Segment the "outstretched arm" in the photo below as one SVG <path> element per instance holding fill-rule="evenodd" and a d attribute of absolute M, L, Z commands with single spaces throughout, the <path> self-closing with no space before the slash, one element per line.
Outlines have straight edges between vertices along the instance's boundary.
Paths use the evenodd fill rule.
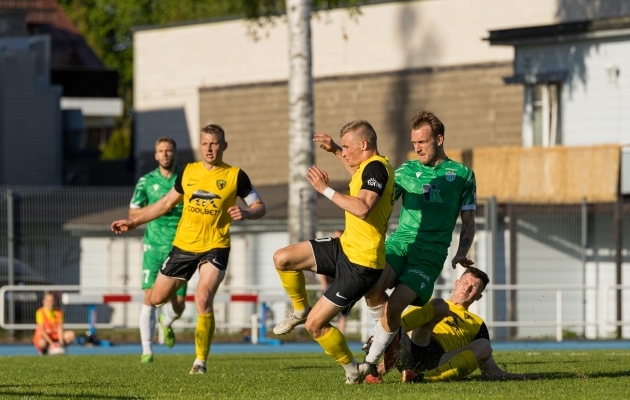
<path fill-rule="evenodd" d="M 380 195 L 370 190 L 360 189 L 356 197 L 342 194 L 338 192 L 334 192 L 331 201 L 345 211 L 363 220 L 367 217 L 380 199 Z M 326 172 L 321 170 L 314 165 L 308 169 L 306 178 L 316 190 L 322 195 L 327 188 L 329 180 Z"/>
<path fill-rule="evenodd" d="M 183 199 L 183 195 L 179 193 L 173 188 L 162 198 L 158 201 L 145 208 L 145 211 L 141 214 L 131 219 L 125 219 L 112 222 L 111 227 L 112 231 L 118 234 L 134 229 L 143 224 L 156 219 L 165 214 Z"/>
<path fill-rule="evenodd" d="M 352 175 L 357 169 L 350 167 L 348 163 L 342 156 L 342 148 L 334 142 L 330 136 L 324 133 L 319 134 L 315 134 L 313 138 L 313 142 L 320 143 L 319 147 L 329 152 L 334 154 L 344 166 L 347 171 Z"/>
<path fill-rule="evenodd" d="M 482 376 L 487 379 L 498 380 L 534 380 L 539 378 L 539 375 L 527 374 L 516 374 L 505 371 L 498 366 L 492 356 L 490 358 L 483 363 L 479 366 Z"/>
<path fill-rule="evenodd" d="M 475 219 L 475 210 L 462 210 L 460 215 L 462 223 L 458 249 L 452 261 L 452 268 L 455 269 L 458 263 L 464 267 L 472 266 L 474 262 L 466 257 L 473 242 L 476 230 Z"/>

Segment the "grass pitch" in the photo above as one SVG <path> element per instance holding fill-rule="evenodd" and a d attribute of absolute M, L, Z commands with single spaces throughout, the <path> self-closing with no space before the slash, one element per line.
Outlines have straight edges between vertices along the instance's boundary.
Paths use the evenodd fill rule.
<path fill-rule="evenodd" d="M 464 380 L 451 382 L 414 384 L 400 384 L 400 373 L 392 371 L 381 385 L 344 385 L 344 370 L 323 353 L 292 354 L 210 355 L 207 375 L 188 375 L 194 355 L 157 355 L 153 364 L 140 364 L 138 355 L 25 357 L 0 357 L 0 399 L 187 399 L 220 398 L 275 399 L 466 399 L 622 399 L 630 397 L 630 351 L 591 351 L 495 352 L 495 358 L 499 365 L 511 372 L 540 374 L 541 379 L 536 381 L 486 381 L 481 379 L 478 371 Z M 358 360 L 362 359 L 363 354 L 356 354 Z"/>

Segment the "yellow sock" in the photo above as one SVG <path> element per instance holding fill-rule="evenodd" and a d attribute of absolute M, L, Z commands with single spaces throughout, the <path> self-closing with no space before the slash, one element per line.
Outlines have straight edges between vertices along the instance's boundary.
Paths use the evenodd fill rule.
<path fill-rule="evenodd" d="M 326 354 L 334 358 L 338 362 L 343 365 L 346 364 L 351 363 L 354 358 L 347 344 L 345 337 L 338 329 L 333 326 L 332 325 L 327 333 L 320 337 L 315 339 L 324 350 Z"/>
<path fill-rule="evenodd" d="M 281 271 L 277 270 L 281 281 L 282 285 L 292 301 L 294 310 L 299 311 L 306 309 L 309 306 L 307 298 L 305 279 L 304 275 L 302 271 Z"/>
<path fill-rule="evenodd" d="M 401 320 L 401 324 L 406 333 L 427 323 L 433 319 L 435 315 L 435 310 L 432 303 L 428 302 L 425 306 L 421 307 L 413 306 L 407 309 L 402 315 Z"/>
<path fill-rule="evenodd" d="M 471 350 L 464 350 L 453 357 L 446 363 L 444 365 L 422 373 L 423 377 L 423 381 L 433 382 L 442 381 L 464 377 L 476 370 L 479 365 L 478 361 Z"/>
<path fill-rule="evenodd" d="M 202 361 L 206 361 L 209 353 L 212 339 L 215 329 L 215 320 L 213 312 L 205 315 L 198 315 L 197 323 L 195 333 L 195 345 L 196 359 Z"/>

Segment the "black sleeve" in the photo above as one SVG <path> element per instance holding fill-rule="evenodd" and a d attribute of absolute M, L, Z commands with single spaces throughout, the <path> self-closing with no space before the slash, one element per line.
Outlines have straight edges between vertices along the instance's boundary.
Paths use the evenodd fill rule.
<path fill-rule="evenodd" d="M 183 176 L 187 166 L 187 164 L 179 173 L 177 176 L 174 186 L 173 186 L 176 191 L 181 194 L 184 194 L 184 191 L 182 183 Z"/>
<path fill-rule="evenodd" d="M 483 322 L 477 334 L 474 338 L 473 340 L 481 339 L 485 339 L 490 340 L 489 333 L 488 329 L 485 323 L 486 322 Z"/>
<path fill-rule="evenodd" d="M 250 194 L 253 188 L 250 180 L 247 174 L 243 170 L 239 170 L 237 177 L 237 196 L 243 198 Z"/>
<path fill-rule="evenodd" d="M 363 183 L 360 189 L 364 189 L 372 191 L 376 193 L 380 196 L 383 194 L 389 175 L 386 168 L 381 162 L 377 161 L 372 161 L 366 165 L 363 171 L 362 175 L 362 179 Z"/>

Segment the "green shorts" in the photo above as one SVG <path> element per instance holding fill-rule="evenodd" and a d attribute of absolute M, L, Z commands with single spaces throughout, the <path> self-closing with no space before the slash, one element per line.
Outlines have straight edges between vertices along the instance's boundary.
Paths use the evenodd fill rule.
<path fill-rule="evenodd" d="M 157 276 L 164 262 L 168 256 L 171 249 L 157 249 L 148 244 L 144 244 L 144 251 L 142 271 L 142 289 L 144 290 L 151 289 L 155 282 Z M 187 284 L 184 284 L 176 293 L 177 296 L 186 296 Z"/>
<path fill-rule="evenodd" d="M 419 247 L 414 243 L 409 244 L 400 242 L 393 240 L 386 241 L 386 261 L 392 267 L 396 274 L 396 281 L 404 284 L 414 291 L 418 297 L 411 303 L 412 305 L 423 306 L 432 297 L 434 289 L 434 283 L 438 278 L 443 268 L 447 256 L 446 252 L 442 253 L 424 249 Z"/>

